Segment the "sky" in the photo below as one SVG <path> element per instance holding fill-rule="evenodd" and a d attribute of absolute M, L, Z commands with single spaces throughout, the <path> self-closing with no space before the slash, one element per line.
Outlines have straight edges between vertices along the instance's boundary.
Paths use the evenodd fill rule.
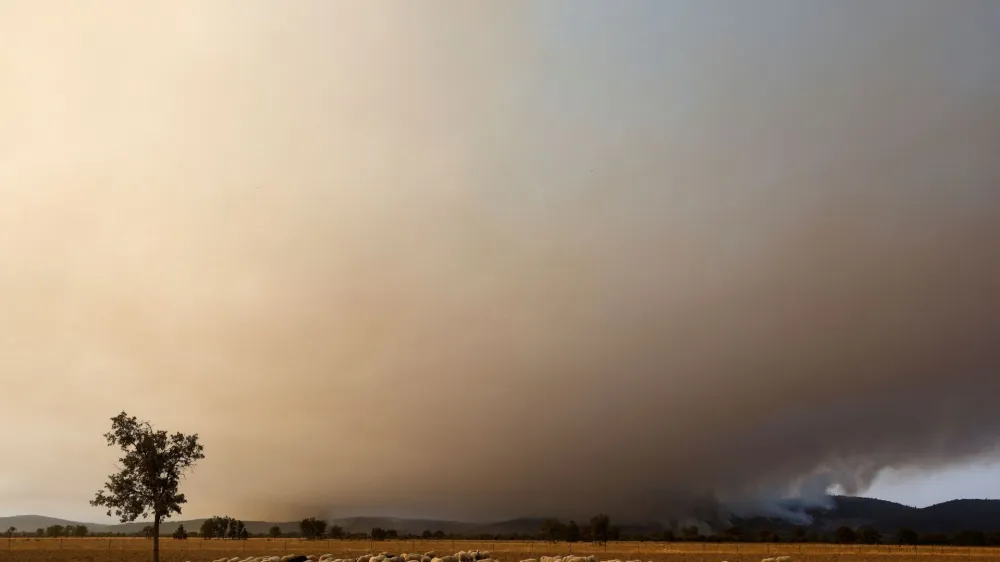
<path fill-rule="evenodd" d="M 621 518 L 695 517 L 702 507 L 739 503 L 765 513 L 786 496 L 817 502 L 831 489 L 922 505 L 957 497 L 998 497 L 1000 326 L 1000 162 L 1000 5 L 990 0 L 766 0 L 745 5 L 699 0 L 604 2 L 585 0 L 426 3 L 226 0 L 149 3 L 49 0 L 0 4 L 0 124 L 0 420 L 7 452 L 0 464 L 0 514 L 35 513 L 100 522 L 102 513 L 86 504 L 114 468 L 116 456 L 100 436 L 122 409 L 171 431 L 198 432 L 208 455 L 184 483 L 187 517 L 226 513 L 246 520 L 374 514 L 484 520 L 530 515 L 579 516 L 604 511 Z"/>

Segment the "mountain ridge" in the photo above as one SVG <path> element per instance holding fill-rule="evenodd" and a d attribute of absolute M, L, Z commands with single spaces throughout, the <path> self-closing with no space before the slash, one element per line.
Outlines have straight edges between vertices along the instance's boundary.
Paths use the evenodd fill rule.
<path fill-rule="evenodd" d="M 901 528 L 910 528 L 922 533 L 956 533 L 962 531 L 1000 532 L 1000 499 L 956 499 L 920 508 L 880 499 L 849 496 L 831 496 L 833 508 L 809 508 L 806 512 L 813 522 L 804 526 L 814 532 L 830 532 L 843 525 L 854 528 L 865 525 L 873 526 L 885 534 L 894 533 Z M 401 534 L 420 534 L 427 531 L 469 536 L 484 535 L 532 535 L 538 533 L 544 517 L 524 517 L 488 523 L 475 523 L 450 520 L 356 516 L 328 519 L 330 525 L 338 525 L 349 533 L 366 533 L 375 527 L 394 529 Z M 148 522 L 109 524 L 81 522 L 35 514 L 0 517 L 0 529 L 12 527 L 28 532 L 54 525 L 86 525 L 91 532 L 133 534 L 141 532 Z M 790 532 L 796 523 L 773 516 L 731 517 L 730 523 L 751 530 L 770 529 L 778 533 Z M 299 532 L 299 521 L 244 521 L 250 534 L 265 534 L 276 525 L 284 534 Z M 205 518 L 165 521 L 161 526 L 161 533 L 168 535 L 182 523 L 188 531 L 198 531 Z M 619 522 L 621 529 L 636 533 L 660 533 L 665 527 L 658 523 Z"/>

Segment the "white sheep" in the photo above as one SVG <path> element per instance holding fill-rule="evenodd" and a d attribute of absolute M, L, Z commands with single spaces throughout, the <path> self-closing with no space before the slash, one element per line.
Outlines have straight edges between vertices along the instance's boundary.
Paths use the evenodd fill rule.
<path fill-rule="evenodd" d="M 522 562 L 539 562 L 537 559 L 533 558 L 528 558 L 530 559 L 526 559 L 519 561 Z"/>
<path fill-rule="evenodd" d="M 776 559 L 772 557 L 768 558 L 766 558 L 761 561 L 762 562 L 776 562 Z"/>
<path fill-rule="evenodd" d="M 792 557 L 790 556 L 780 556 L 775 558 L 776 562 L 790 562 L 792 561 Z"/>

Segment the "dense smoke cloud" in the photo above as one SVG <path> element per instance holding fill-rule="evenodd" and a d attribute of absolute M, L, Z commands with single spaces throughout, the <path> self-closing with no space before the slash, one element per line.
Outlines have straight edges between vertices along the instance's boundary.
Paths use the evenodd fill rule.
<path fill-rule="evenodd" d="M 0 419 L 9 453 L 0 467 L 0 502 L 26 511 L 87 502 L 113 464 L 100 435 L 122 408 L 167 429 L 200 432 L 209 455 L 185 484 L 191 516 L 229 513 L 244 519 L 373 514 L 481 519 L 528 515 L 581 516 L 604 510 L 619 518 L 668 517 L 717 500 L 772 514 L 783 496 L 819 499 L 831 486 L 862 493 L 883 467 L 935 469 L 994 454 L 1000 433 L 1000 159 L 1000 11 L 992 1 L 701 2 L 289 3 L 244 0 L 161 4 L 22 2 L 1 6 L 0 97 Z"/>

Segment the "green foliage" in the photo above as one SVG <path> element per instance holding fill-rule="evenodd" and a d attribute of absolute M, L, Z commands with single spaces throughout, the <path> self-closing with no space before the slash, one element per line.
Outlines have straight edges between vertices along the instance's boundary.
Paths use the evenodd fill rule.
<path fill-rule="evenodd" d="M 45 536 L 52 538 L 57 538 L 63 536 L 65 532 L 65 528 L 61 525 L 53 525 L 45 528 Z"/>
<path fill-rule="evenodd" d="M 343 528 L 338 525 L 332 525 L 329 530 L 328 535 L 331 539 L 343 539 L 345 535 Z"/>
<path fill-rule="evenodd" d="M 371 530 L 370 535 L 370 539 L 380 541 L 385 540 L 387 536 L 387 532 L 383 529 L 379 527 L 376 527 Z"/>
<path fill-rule="evenodd" d="M 269 536 L 273 538 L 277 538 L 282 536 L 282 532 L 279 526 L 272 526 L 269 530 Z"/>
<path fill-rule="evenodd" d="M 37 537 L 41 537 L 45 536 L 46 532 L 46 530 L 42 528 L 38 528 L 36 531 L 36 535 Z"/>
<path fill-rule="evenodd" d="M 104 435 L 108 445 L 120 447 L 124 454 L 119 460 L 121 467 L 119 472 L 110 476 L 103 490 L 98 491 L 90 505 L 108 507 L 107 516 L 115 515 L 124 523 L 135 521 L 139 517 L 153 516 L 156 523 L 174 513 L 181 513 L 181 505 L 187 502 L 185 496 L 177 492 L 181 476 L 199 460 L 204 458 L 203 447 L 198 441 L 198 434 L 186 435 L 179 433 L 170 435 L 165 431 L 155 431 L 149 423 L 128 416 L 124 411 L 112 419 L 112 431 Z"/>
<path fill-rule="evenodd" d="M 87 526 L 83 525 L 78 525 L 72 528 L 72 536 L 77 537 L 85 537 L 89 535 L 89 530 Z"/>

